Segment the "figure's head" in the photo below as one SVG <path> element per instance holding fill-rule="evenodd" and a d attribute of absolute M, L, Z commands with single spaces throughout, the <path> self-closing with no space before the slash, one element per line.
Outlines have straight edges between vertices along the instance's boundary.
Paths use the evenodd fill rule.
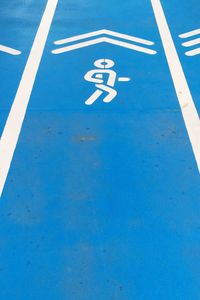
<path fill-rule="evenodd" d="M 114 61 L 107 59 L 98 59 L 100 60 L 96 60 L 94 63 L 95 66 L 102 69 L 107 69 L 111 68 L 115 65 Z"/>

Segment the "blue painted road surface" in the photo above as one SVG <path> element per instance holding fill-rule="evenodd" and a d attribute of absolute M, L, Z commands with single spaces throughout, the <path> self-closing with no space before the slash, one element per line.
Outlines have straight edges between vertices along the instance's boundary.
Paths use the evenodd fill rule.
<path fill-rule="evenodd" d="M 159 300 L 200 300 L 200 140 L 199 103 L 200 87 L 199 71 L 200 67 L 200 20 L 199 3 L 195 0 L 178 2 L 162 0 L 109 1 L 53 0 L 38 1 L 0 0 L 0 63 L 1 67 L 0 116 L 0 300 Z"/>

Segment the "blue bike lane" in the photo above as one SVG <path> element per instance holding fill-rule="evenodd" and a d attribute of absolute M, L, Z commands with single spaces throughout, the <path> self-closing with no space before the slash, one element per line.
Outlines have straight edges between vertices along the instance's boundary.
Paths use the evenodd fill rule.
<path fill-rule="evenodd" d="M 177 98 L 150 2 L 119 3 L 103 0 L 84 3 L 80 1 L 59 3 L 47 42 L 9 174 L 0 203 L 1 217 L 0 233 L 1 237 L 0 281 L 2 286 L 0 293 L 1 299 L 68 299 L 72 300 L 109 299 L 197 299 L 199 295 L 198 269 L 199 195 L 199 173 Z M 113 89 L 118 93 L 110 103 L 104 103 L 105 91 L 91 106 L 84 103 L 98 88 L 95 83 L 86 81 L 84 76 L 90 71 L 96 69 L 94 62 L 104 59 L 114 62 L 112 69 L 118 78 L 129 78 L 129 81 L 117 81 Z M 85 41 L 91 45 L 91 40 L 100 36 L 88 37 L 77 41 L 60 42 L 64 39 L 99 30 L 105 30 L 99 36 L 109 35 L 111 40 L 66 52 L 66 47 Z M 147 45 L 138 41 L 130 41 L 130 36 L 153 42 Z M 164 4 L 168 16 L 175 9 Z M 129 35 L 129 41 L 124 36 L 116 37 L 113 32 Z M 97 79 L 101 80 L 103 75 L 98 70 Z"/>

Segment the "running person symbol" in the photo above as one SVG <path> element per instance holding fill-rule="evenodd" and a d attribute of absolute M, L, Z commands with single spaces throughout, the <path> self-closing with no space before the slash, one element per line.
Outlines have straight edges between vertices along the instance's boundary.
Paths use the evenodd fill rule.
<path fill-rule="evenodd" d="M 84 79 L 87 81 L 95 83 L 95 85 L 97 89 L 89 98 L 85 103 L 87 105 L 92 105 L 104 92 L 109 93 L 104 97 L 103 102 L 107 103 L 111 102 L 116 96 L 117 92 L 114 88 L 116 81 L 130 81 L 130 78 L 125 77 L 121 77 L 117 78 L 117 75 L 115 71 L 111 70 L 111 68 L 115 65 L 114 61 L 107 59 L 99 59 L 94 62 L 94 66 L 98 68 L 90 71 L 85 75 Z"/>

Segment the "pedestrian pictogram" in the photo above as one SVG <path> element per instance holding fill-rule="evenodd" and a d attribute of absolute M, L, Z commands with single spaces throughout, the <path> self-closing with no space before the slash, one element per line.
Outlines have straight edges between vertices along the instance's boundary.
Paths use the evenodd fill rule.
<path fill-rule="evenodd" d="M 84 76 L 85 80 L 90 82 L 95 83 L 95 86 L 97 89 L 89 98 L 85 103 L 87 105 L 92 105 L 104 92 L 109 93 L 104 97 L 103 102 L 108 103 L 109 103 L 117 96 L 117 92 L 114 88 L 116 81 L 122 82 L 126 82 L 130 81 L 130 78 L 126 77 L 118 77 L 117 79 L 117 75 L 115 71 L 111 69 L 115 64 L 113 60 L 107 59 L 99 59 L 94 62 L 94 66 L 98 68 L 98 69 L 91 70 Z"/>

